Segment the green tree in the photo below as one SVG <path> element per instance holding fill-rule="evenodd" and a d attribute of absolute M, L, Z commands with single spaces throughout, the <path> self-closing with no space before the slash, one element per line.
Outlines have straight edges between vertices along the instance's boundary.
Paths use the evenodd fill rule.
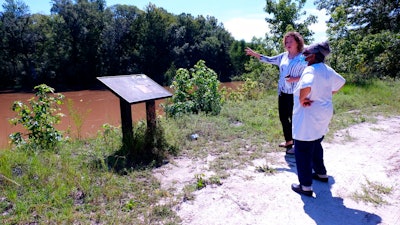
<path fill-rule="evenodd" d="M 313 24 L 317 22 L 317 17 L 314 15 L 310 15 L 304 19 L 301 17 L 306 16 L 306 12 L 302 10 L 307 0 L 266 0 L 266 6 L 264 9 L 268 15 L 266 19 L 267 23 L 269 23 L 270 35 L 266 35 L 267 39 L 271 39 L 273 42 L 269 42 L 272 46 L 274 48 L 279 52 L 283 51 L 284 47 L 282 43 L 282 39 L 285 33 L 289 31 L 296 31 L 300 33 L 303 37 L 306 43 L 311 42 L 313 33 L 308 27 Z"/>
<path fill-rule="evenodd" d="M 249 59 L 244 65 L 245 71 L 241 77 L 241 80 L 245 81 L 249 80 L 250 81 L 255 81 L 259 83 L 262 83 L 265 88 L 270 89 L 275 89 L 279 76 L 279 72 L 277 67 L 273 65 L 265 63 L 260 63 L 258 59 L 251 57 L 245 56 Z M 265 48 L 265 43 L 267 41 L 260 38 L 253 38 L 252 43 L 249 44 L 249 47 L 264 55 L 275 55 L 279 53 L 271 48 Z"/>
<path fill-rule="evenodd" d="M 386 76 L 395 78 L 396 77 L 400 77 L 400 58 L 398 54 L 400 51 L 400 33 L 392 33 L 388 31 L 384 31 L 376 34 L 369 34 L 363 37 L 357 46 L 356 50 L 356 54 L 359 60 L 356 66 L 358 70 L 363 76 L 372 77 L 383 78 Z"/>
<path fill-rule="evenodd" d="M 345 11 L 345 15 L 349 26 L 349 29 L 356 30 L 365 34 L 373 33 L 378 33 L 383 30 L 389 30 L 395 32 L 400 32 L 400 5 L 398 0 L 373 0 L 365 1 L 343 0 L 340 1 L 336 0 L 316 0 L 314 3 L 318 9 L 326 9 L 328 13 L 332 14 L 340 8 Z M 328 23 L 335 22 L 334 20 Z"/>
<path fill-rule="evenodd" d="M 206 61 L 209 67 L 213 69 L 218 75 L 219 79 L 223 81 L 228 81 L 233 72 L 233 68 L 229 52 L 230 47 L 234 40 L 230 34 L 225 30 L 215 17 L 209 16 L 207 17 L 199 16 L 195 18 L 189 14 L 182 14 L 177 16 L 176 23 L 172 24 L 170 31 L 171 47 L 174 58 L 173 66 L 176 68 L 189 68 L 195 65 L 200 60 Z"/>
<path fill-rule="evenodd" d="M 95 77 L 101 74 L 99 70 L 101 64 L 100 57 L 99 48 L 101 44 L 101 35 L 104 28 L 104 20 L 105 0 L 99 0 L 93 1 L 83 0 L 79 1 L 75 4 L 70 0 L 53 0 L 53 7 L 51 8 L 51 12 L 60 15 L 65 23 L 64 29 L 67 30 L 67 36 L 62 38 L 68 40 L 70 45 L 68 46 L 70 50 L 69 59 L 63 70 L 69 84 L 86 87 L 95 81 Z"/>
<path fill-rule="evenodd" d="M 176 19 L 162 8 L 157 8 L 155 5 L 151 4 L 147 6 L 144 15 L 139 17 L 138 26 L 136 31 L 139 35 L 137 49 L 139 56 L 137 64 L 139 71 L 147 75 L 159 84 L 163 84 L 164 78 L 164 74 L 172 63 L 169 39 L 168 40 L 169 34 L 170 24 Z"/>
<path fill-rule="evenodd" d="M 175 91 L 170 103 L 165 106 L 165 112 L 170 116 L 178 116 L 182 114 L 203 112 L 215 115 L 219 114 L 222 106 L 222 96 L 219 92 L 219 83 L 216 73 L 205 65 L 205 61 L 201 60 L 190 70 L 183 68 L 178 69 L 175 79 L 170 87 Z"/>
<path fill-rule="evenodd" d="M 129 74 L 138 73 L 138 66 L 139 54 L 137 50 L 139 42 L 138 41 L 139 35 L 138 31 L 139 23 L 139 17 L 143 16 L 144 12 L 135 6 L 121 5 L 113 5 L 105 11 L 105 27 L 101 36 L 102 37 L 101 50 L 101 74 L 107 75 L 118 74 Z"/>
<path fill-rule="evenodd" d="M 0 45 L 2 50 L 0 54 L 3 60 L 1 64 L 2 84 L 4 86 L 12 85 L 13 83 L 19 86 L 32 82 L 31 77 L 32 79 L 33 68 L 31 55 L 35 48 L 35 41 L 37 40 L 37 36 L 32 31 L 30 26 L 32 22 L 31 19 L 28 6 L 21 1 L 7 0 L 3 5 L 4 12 L 1 15 L 1 38 Z"/>
<path fill-rule="evenodd" d="M 208 66 L 216 72 L 219 80 L 224 81 L 229 81 L 231 76 L 242 72 L 232 62 L 230 52 L 231 46 L 234 40 L 230 34 L 217 19 L 211 16 L 199 16 L 195 18 L 188 14 L 176 16 L 163 9 L 151 4 L 143 11 L 134 6 L 122 5 L 115 5 L 106 9 L 104 0 L 52 0 L 51 15 L 34 14 L 30 16 L 28 7 L 21 1 L 7 0 L 3 7 L 5 11 L 0 13 L 0 46 L 3 51 L 0 52 L 0 72 L 2 80 L 0 88 L 21 86 L 31 89 L 31 83 L 37 84 L 45 82 L 58 88 L 87 88 L 96 83 L 96 76 L 139 73 L 147 74 L 159 84 L 166 85 L 172 80 L 178 68 L 191 68 L 200 60 L 208 61 Z"/>
<path fill-rule="evenodd" d="M 242 75 L 245 71 L 244 66 L 245 64 L 248 60 L 248 58 L 244 53 L 246 47 L 246 43 L 244 40 L 238 41 L 235 40 L 231 46 L 229 52 L 230 55 L 233 68 L 232 78 L 233 77 Z"/>
<path fill-rule="evenodd" d="M 328 61 L 340 72 L 348 72 L 355 73 L 354 81 L 362 81 L 370 78 L 399 77 L 400 64 L 396 63 L 400 61 L 400 57 L 397 53 L 399 48 L 400 22 L 400 6 L 398 1 L 383 1 L 379 0 L 363 1 L 342 0 L 339 5 L 337 0 L 317 0 L 315 3 L 319 9 L 326 9 L 331 16 L 328 22 L 328 34 L 334 54 Z"/>
<path fill-rule="evenodd" d="M 327 25 L 328 27 L 327 32 L 330 42 L 331 51 L 335 54 L 331 54 L 329 58 L 329 63 L 340 72 L 353 72 L 355 67 L 352 65 L 356 64 L 354 54 L 347 54 L 356 50 L 354 48 L 357 44 L 357 39 L 354 33 L 350 32 L 347 28 L 349 24 L 347 20 L 347 15 L 345 9 L 340 5 L 331 15 L 331 19 Z"/>

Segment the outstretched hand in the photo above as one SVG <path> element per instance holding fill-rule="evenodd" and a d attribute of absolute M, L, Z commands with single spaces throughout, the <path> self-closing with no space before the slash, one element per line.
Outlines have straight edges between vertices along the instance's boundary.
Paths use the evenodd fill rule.
<path fill-rule="evenodd" d="M 245 50 L 246 55 L 255 57 L 259 59 L 261 55 L 250 48 L 248 46 Z"/>

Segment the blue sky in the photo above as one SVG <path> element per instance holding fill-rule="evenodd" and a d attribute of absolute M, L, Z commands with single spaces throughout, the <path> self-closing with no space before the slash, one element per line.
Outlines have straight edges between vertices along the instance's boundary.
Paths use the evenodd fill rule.
<path fill-rule="evenodd" d="M 219 22 L 223 23 L 224 27 L 232 34 L 235 39 L 239 40 L 243 39 L 249 42 L 252 37 L 264 37 L 268 30 L 268 26 L 265 20 L 266 14 L 263 9 L 266 3 L 265 0 L 198 0 L 194 1 L 184 0 L 106 0 L 107 6 L 118 4 L 136 5 L 139 9 L 144 9 L 150 2 L 154 4 L 158 7 L 162 7 L 169 12 L 177 15 L 183 13 L 187 13 L 195 16 L 199 15 L 208 16 L 206 15 L 214 16 Z M 319 16 L 319 23 L 310 27 L 314 32 L 314 40 L 318 42 L 326 40 L 326 28 L 325 21 L 328 19 L 324 12 L 319 12 L 313 4 L 313 0 L 308 0 L 304 10 L 308 13 L 312 13 Z M 50 0 L 21 0 L 28 5 L 32 13 L 40 13 L 49 14 L 51 6 Z M 6 0 L 0 0 L 2 6 Z M 3 10 L 1 6 L 1 11 Z"/>

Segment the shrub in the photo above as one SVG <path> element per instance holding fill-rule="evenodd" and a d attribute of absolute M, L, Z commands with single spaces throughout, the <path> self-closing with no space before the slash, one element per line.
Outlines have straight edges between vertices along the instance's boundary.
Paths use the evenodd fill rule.
<path fill-rule="evenodd" d="M 14 125 L 21 124 L 24 128 L 28 130 L 28 134 L 24 135 L 20 132 L 15 132 L 9 136 L 13 144 L 18 147 L 23 146 L 28 146 L 34 149 L 53 149 L 62 138 L 62 133 L 55 128 L 54 125 L 59 123 L 63 114 L 56 112 L 62 110 L 57 106 L 62 104 L 64 97 L 62 94 L 54 94 L 54 93 L 54 89 L 44 84 L 33 87 L 36 91 L 35 96 L 28 100 L 29 104 L 28 106 L 20 101 L 15 101 L 12 106 L 12 110 L 17 113 L 17 117 L 10 119 L 10 123 Z M 50 97 L 49 93 L 53 93 L 54 95 Z M 28 138 L 23 138 L 27 135 Z"/>
<path fill-rule="evenodd" d="M 171 87 L 174 91 L 174 94 L 171 99 L 169 104 L 164 107 L 166 113 L 170 116 L 175 116 L 184 113 L 195 113 L 202 112 L 209 113 L 213 115 L 219 115 L 222 105 L 222 96 L 219 91 L 219 82 L 217 78 L 217 74 L 211 69 L 206 66 L 204 61 L 200 60 L 194 67 L 189 70 L 182 68 L 178 69 L 177 73 Z"/>

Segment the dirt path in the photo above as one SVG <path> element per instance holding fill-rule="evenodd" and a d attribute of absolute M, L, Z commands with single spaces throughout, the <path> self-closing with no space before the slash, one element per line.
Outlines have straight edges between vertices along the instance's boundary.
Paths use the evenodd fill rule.
<path fill-rule="evenodd" d="M 315 198 L 301 196 L 293 192 L 290 187 L 293 182 L 298 184 L 294 156 L 285 156 L 285 152 L 271 153 L 267 156 L 274 164 L 267 164 L 278 171 L 272 175 L 256 172 L 256 167 L 266 165 L 266 159 L 258 159 L 253 161 L 253 165 L 245 169 L 229 171 L 230 176 L 224 180 L 221 186 L 209 186 L 194 193 L 194 200 L 184 201 L 175 208 L 176 212 L 183 220 L 182 224 L 233 225 L 256 225 L 260 224 L 283 225 L 374 225 L 378 224 L 391 225 L 400 225 L 400 116 L 386 119 L 378 117 L 378 122 L 373 124 L 367 123 L 360 124 L 335 133 L 335 139 L 332 143 L 323 142 L 325 153 L 325 161 L 329 176 L 329 184 L 317 182 L 313 183 Z M 174 162 L 155 170 L 155 174 L 160 180 L 164 188 L 173 187 L 179 192 L 184 186 L 195 182 L 194 174 L 207 173 L 207 164 L 214 159 L 210 156 L 206 161 L 194 162 L 185 158 L 176 158 Z M 379 205 L 362 201 L 356 202 L 354 196 L 363 194 L 363 188 L 371 193 L 377 193 L 377 197 L 383 197 L 378 201 L 387 203 Z M 391 192 L 387 194 L 378 193 L 378 188 L 391 188 Z"/>

